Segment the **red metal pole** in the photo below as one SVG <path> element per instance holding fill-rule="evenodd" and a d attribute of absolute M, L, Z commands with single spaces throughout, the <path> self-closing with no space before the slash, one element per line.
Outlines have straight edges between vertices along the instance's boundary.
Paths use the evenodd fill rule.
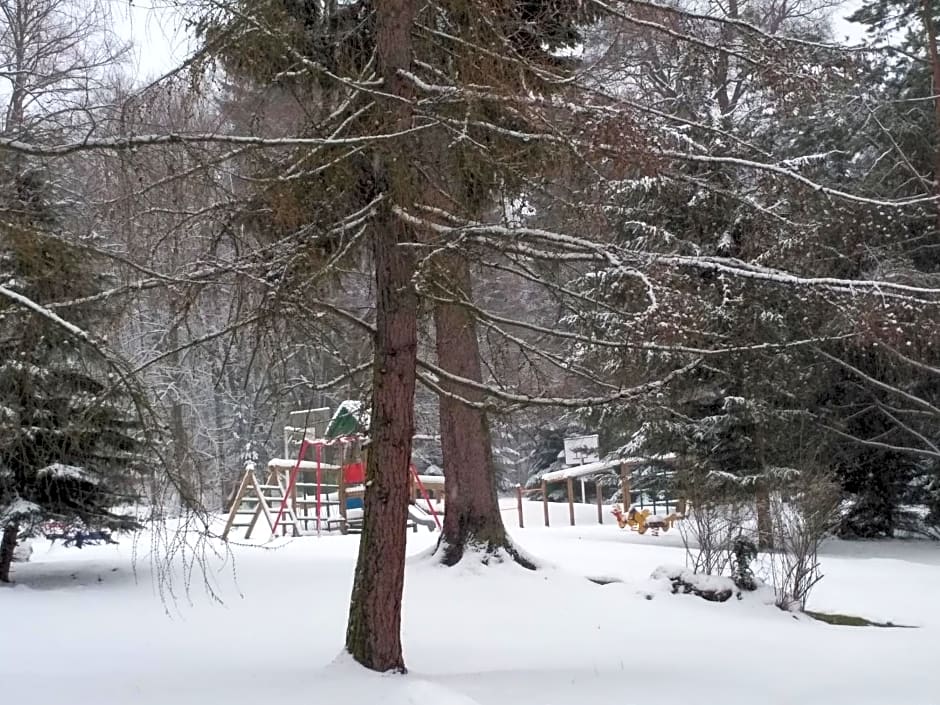
<path fill-rule="evenodd" d="M 410 469 L 412 474 L 415 479 L 422 494 L 434 519 L 439 531 L 443 529 L 438 515 L 431 502 L 428 494 L 422 483 L 415 467 L 412 463 Z"/>
<path fill-rule="evenodd" d="M 296 482 L 296 478 L 303 458 L 309 445 L 305 438 L 301 443 L 297 461 L 289 477 L 289 482 L 279 508 L 272 530 L 272 536 L 275 535 L 292 490 Z"/>

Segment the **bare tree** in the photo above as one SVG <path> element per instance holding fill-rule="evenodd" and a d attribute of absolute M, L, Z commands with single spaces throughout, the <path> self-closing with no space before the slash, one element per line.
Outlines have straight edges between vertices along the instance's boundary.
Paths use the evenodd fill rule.
<path fill-rule="evenodd" d="M 7 84 L 8 100 L 3 115 L 2 135 L 36 140 L 53 135 L 58 139 L 77 130 L 93 127 L 97 89 L 108 79 L 108 74 L 128 52 L 129 47 L 118 42 L 110 27 L 109 6 L 98 0 L 4 0 L 0 5 L 3 22 L 0 28 L 0 79 Z"/>

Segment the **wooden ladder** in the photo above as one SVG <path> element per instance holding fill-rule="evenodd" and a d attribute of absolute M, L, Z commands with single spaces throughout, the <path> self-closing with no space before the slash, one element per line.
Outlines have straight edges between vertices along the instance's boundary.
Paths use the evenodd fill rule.
<path fill-rule="evenodd" d="M 252 469 L 247 469 L 240 484 L 221 538 L 226 539 L 232 528 L 246 528 L 245 539 L 250 538 L 259 518 L 263 515 L 272 533 L 278 512 L 287 492 L 285 481 L 277 470 L 272 468 L 263 484 L 259 483 Z M 293 536 L 299 536 L 301 532 L 291 501 L 287 501 L 277 527 L 282 530 L 282 535 L 287 535 L 289 529 Z"/>

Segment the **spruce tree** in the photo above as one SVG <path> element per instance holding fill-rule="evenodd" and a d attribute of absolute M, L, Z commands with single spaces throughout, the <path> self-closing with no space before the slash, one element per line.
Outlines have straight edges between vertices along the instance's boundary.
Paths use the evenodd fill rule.
<path fill-rule="evenodd" d="M 858 337 L 828 349 L 832 355 L 852 366 L 827 366 L 819 396 L 819 413 L 837 433 L 826 438 L 825 453 L 832 461 L 849 504 L 838 529 L 844 536 L 881 537 L 937 525 L 940 518 L 932 511 L 940 468 L 940 459 L 929 452 L 940 440 L 935 415 L 924 411 L 940 404 L 940 381 L 936 372 L 940 357 L 935 341 L 940 329 L 935 317 L 874 305 L 865 313 Z M 936 31 L 940 10 L 936 3 L 917 0 L 878 0 L 864 3 L 850 18 L 866 28 L 871 39 L 892 49 L 871 55 L 861 65 L 860 90 L 846 103 L 859 107 L 833 112 L 835 124 L 845 132 L 843 170 L 827 174 L 833 184 L 853 182 L 856 189 L 875 198 L 905 198 L 936 190 L 940 163 L 940 99 L 936 98 L 940 75 Z M 829 241 L 842 254 L 836 274 L 869 279 L 879 278 L 934 286 L 940 270 L 940 205 L 924 203 L 897 209 L 861 204 L 824 211 Z M 910 509 L 927 506 L 926 515 Z M 923 401 L 912 405 L 910 396 Z"/>
<path fill-rule="evenodd" d="M 3 166 L 1 199 L 4 216 L 0 222 L 0 283 L 15 296 L 0 297 L 0 527 L 3 531 L 3 549 L 0 553 L 0 581 L 8 582 L 12 550 L 19 536 L 34 535 L 45 521 L 56 521 L 70 530 L 131 531 L 139 526 L 135 516 L 121 506 L 133 500 L 142 446 L 127 400 L 95 352 L 62 326 L 14 299 L 19 296 L 39 306 L 77 300 L 96 293 L 96 280 L 89 268 L 87 255 L 69 245 L 62 232 L 63 226 L 48 201 L 46 175 L 32 170 L 20 159 Z M 93 305 L 68 307 L 69 322 L 84 327 L 100 322 L 100 314 Z"/>

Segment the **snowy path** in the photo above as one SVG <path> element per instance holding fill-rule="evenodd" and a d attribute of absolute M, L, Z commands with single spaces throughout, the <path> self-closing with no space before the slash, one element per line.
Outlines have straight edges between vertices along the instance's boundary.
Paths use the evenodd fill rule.
<path fill-rule="evenodd" d="M 243 705 L 290 701 L 331 705 L 335 702 L 440 705 L 574 705 L 614 702 L 619 705 L 680 700 L 728 705 L 760 703 L 940 705 L 940 605 L 935 597 L 940 578 L 940 545 L 913 542 L 832 543 L 822 564 L 826 574 L 811 607 L 923 626 L 918 629 L 847 628 L 796 619 L 752 600 L 717 605 L 661 592 L 646 578 L 659 564 L 684 561 L 676 533 L 653 538 L 622 532 L 614 525 L 597 526 L 592 507 L 578 507 L 585 525 L 566 528 L 567 508 L 549 530 L 541 527 L 541 505 L 528 507 L 527 528 L 512 533 L 527 552 L 554 566 L 534 574 L 514 567 L 442 569 L 419 557 L 437 535 L 425 531 L 409 535 L 411 559 L 406 580 L 404 643 L 411 674 L 405 678 L 372 676 L 338 658 L 358 540 L 357 536 L 279 541 L 277 550 L 235 547 L 236 563 L 214 561 L 215 580 L 225 604 L 211 601 L 194 576 L 190 602 L 181 597 L 167 615 L 153 588 L 146 555 L 138 555 L 138 580 L 131 571 L 132 545 L 89 547 L 81 551 L 38 545 L 32 563 L 17 568 L 17 587 L 0 591 L 0 673 L 4 702 L 19 705 Z M 585 575 L 617 577 L 626 582 L 600 586 L 583 579 Z M 507 511 L 506 524 L 512 526 L 516 515 Z"/>

